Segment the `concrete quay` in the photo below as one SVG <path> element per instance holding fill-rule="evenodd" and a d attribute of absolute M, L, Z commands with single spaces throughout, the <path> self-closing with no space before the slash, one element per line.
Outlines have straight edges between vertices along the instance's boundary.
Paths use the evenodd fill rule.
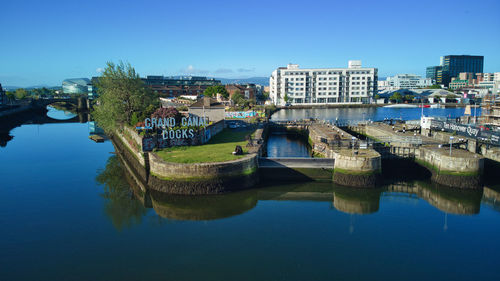
<path fill-rule="evenodd" d="M 378 142 L 385 144 L 385 148 L 380 146 L 384 156 L 393 156 L 412 159 L 432 172 L 432 180 L 440 184 L 448 186 L 466 189 L 475 189 L 480 188 L 481 180 L 484 167 L 484 157 L 466 150 L 456 148 L 452 146 L 451 151 L 449 146 L 442 142 L 430 137 L 420 135 L 415 132 L 408 132 L 399 127 L 389 125 L 382 123 L 371 123 L 365 125 L 364 128 L 359 128 L 358 131 Z"/>

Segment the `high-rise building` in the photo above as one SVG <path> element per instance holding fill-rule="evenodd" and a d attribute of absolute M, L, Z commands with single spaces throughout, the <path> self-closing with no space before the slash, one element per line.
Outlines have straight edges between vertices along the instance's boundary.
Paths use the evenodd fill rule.
<path fill-rule="evenodd" d="M 447 87 L 451 80 L 451 78 L 456 77 L 462 72 L 483 73 L 484 56 L 457 55 L 447 55 L 449 56 L 444 56 L 442 68 L 443 73 L 442 82 Z"/>
<path fill-rule="evenodd" d="M 428 78 L 432 78 L 435 79 L 437 84 L 443 84 L 446 86 L 448 86 L 452 78 L 457 77 L 462 72 L 481 73 L 483 72 L 484 56 L 458 55 L 448 55 L 440 58 L 440 66 L 427 67 L 426 73 Z"/>
<path fill-rule="evenodd" d="M 277 105 L 287 105 L 285 104 L 298 105 L 304 104 L 311 105 L 328 104 L 351 103 L 370 103 L 377 92 L 377 88 L 378 72 L 377 68 L 365 68 L 361 67 L 361 61 L 349 61 L 349 68 L 343 68 L 300 69 L 297 64 L 290 64 L 286 67 L 280 67 L 272 72 L 270 79 L 270 96 L 273 103 Z"/>

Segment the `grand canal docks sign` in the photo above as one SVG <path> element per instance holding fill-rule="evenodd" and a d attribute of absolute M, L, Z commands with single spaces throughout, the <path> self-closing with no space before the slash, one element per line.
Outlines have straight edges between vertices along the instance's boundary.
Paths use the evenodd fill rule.
<path fill-rule="evenodd" d="M 168 118 L 146 118 L 144 123 L 146 127 L 137 127 L 138 130 L 146 130 L 146 132 L 152 132 L 152 134 L 148 134 L 142 138 L 142 143 L 143 151 L 151 151 L 155 148 L 164 148 L 174 146 L 182 146 L 198 144 L 201 140 L 195 139 L 200 136 L 199 134 L 200 128 L 206 128 L 209 124 L 208 119 L 206 118 L 195 116 L 191 116 L 187 117 L 182 117 L 179 124 L 177 124 L 176 119 L 172 117 Z"/>
<path fill-rule="evenodd" d="M 500 133 L 482 129 L 482 128 L 475 126 L 460 124 L 452 122 L 435 120 L 431 120 L 431 128 L 437 130 L 443 130 L 443 131 L 455 133 L 459 135 L 479 140 L 480 141 L 488 143 L 495 145 L 500 146 Z"/>

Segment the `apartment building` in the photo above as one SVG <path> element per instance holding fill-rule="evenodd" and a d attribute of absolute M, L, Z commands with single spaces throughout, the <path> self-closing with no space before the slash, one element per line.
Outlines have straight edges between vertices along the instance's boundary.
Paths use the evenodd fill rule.
<path fill-rule="evenodd" d="M 377 91 L 378 72 L 377 68 L 363 68 L 360 61 L 349 61 L 348 68 L 314 68 L 302 69 L 296 64 L 288 64 L 287 67 L 280 67 L 272 72 L 270 79 L 270 96 L 273 103 L 277 105 L 310 105 L 333 104 L 354 104 L 371 103 Z"/>

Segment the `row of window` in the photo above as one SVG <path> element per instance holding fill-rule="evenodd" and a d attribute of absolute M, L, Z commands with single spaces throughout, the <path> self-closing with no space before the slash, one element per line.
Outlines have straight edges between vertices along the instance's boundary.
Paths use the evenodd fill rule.
<path fill-rule="evenodd" d="M 353 102 L 362 102 L 363 100 L 359 97 L 355 97 L 347 98 L 349 97 L 344 98 L 340 97 L 342 98 L 318 98 L 317 100 L 312 102 L 313 103 L 334 103 Z M 304 99 L 300 98 L 295 98 L 297 99 L 292 99 L 292 101 L 290 102 L 297 104 L 306 103 Z"/>
<path fill-rule="evenodd" d="M 343 71 L 314 71 L 313 70 L 312 75 L 342 75 L 343 73 Z M 288 71 L 283 74 L 285 75 L 307 75 L 312 73 L 310 71 L 304 72 L 288 72 Z M 358 74 L 370 74 L 370 71 L 347 71 L 346 73 L 347 75 Z"/>

